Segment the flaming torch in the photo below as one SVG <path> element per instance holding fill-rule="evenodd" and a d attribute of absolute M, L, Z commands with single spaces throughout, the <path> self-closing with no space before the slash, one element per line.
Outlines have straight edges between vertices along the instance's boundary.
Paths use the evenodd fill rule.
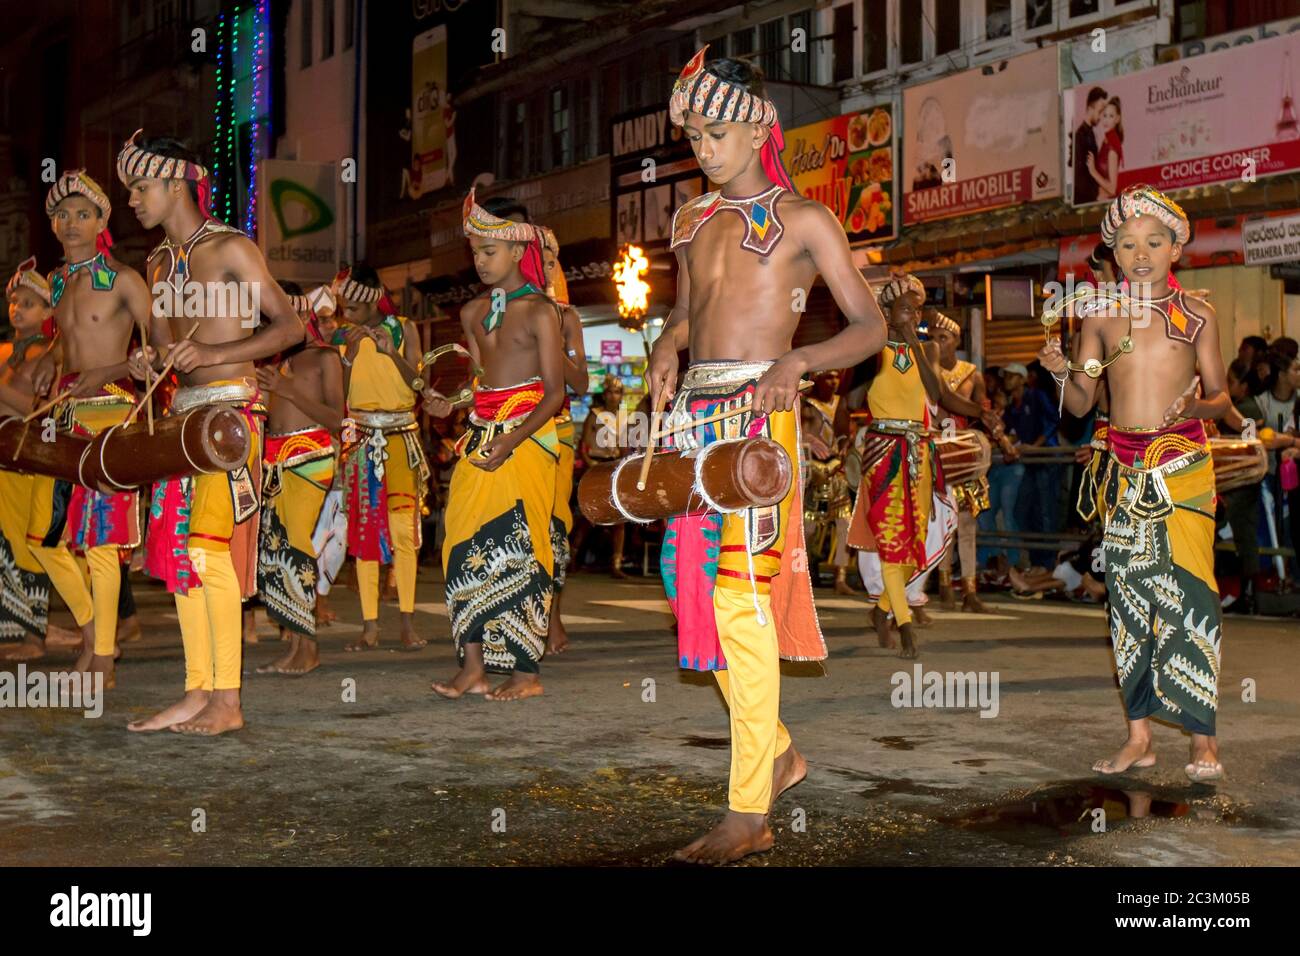
<path fill-rule="evenodd" d="M 641 247 L 629 244 L 623 249 L 620 261 L 613 266 L 613 279 L 618 289 L 620 325 L 630 331 L 643 331 L 650 289 L 649 284 L 642 278 L 648 270 L 650 264 Z"/>

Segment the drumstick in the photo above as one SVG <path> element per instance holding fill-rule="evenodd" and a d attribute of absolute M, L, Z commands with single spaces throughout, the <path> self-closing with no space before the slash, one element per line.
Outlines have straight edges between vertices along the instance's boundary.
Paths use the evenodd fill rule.
<path fill-rule="evenodd" d="M 142 357 L 146 355 L 149 346 L 147 324 L 142 321 L 137 323 L 141 338 L 141 351 Z M 146 407 L 146 411 L 149 435 L 154 435 L 154 425 L 151 401 Z M 146 360 L 145 365 L 145 377 L 144 382 L 147 391 L 151 383 L 150 379 L 152 370 L 150 365 Z"/>
<path fill-rule="evenodd" d="M 70 395 L 75 389 L 75 383 L 61 392 L 52 399 L 23 418 L 23 428 L 12 459 L 17 461 L 23 447 L 31 421 L 47 412 Z"/>
<path fill-rule="evenodd" d="M 650 431 L 646 448 L 638 477 L 637 486 L 637 491 L 644 491 L 648 478 L 648 473 L 657 442 L 662 435 L 656 425 L 666 389 L 666 382 L 660 389 L 651 408 Z"/>
<path fill-rule="evenodd" d="M 160 382 L 170 373 L 175 361 L 175 351 L 174 346 L 162 369 L 158 372 L 157 376 L 128 416 L 124 424 L 129 426 L 134 423 L 142 406 L 149 402 L 154 391 Z M 181 341 L 189 340 L 198 329 L 200 320 L 196 320 Z"/>

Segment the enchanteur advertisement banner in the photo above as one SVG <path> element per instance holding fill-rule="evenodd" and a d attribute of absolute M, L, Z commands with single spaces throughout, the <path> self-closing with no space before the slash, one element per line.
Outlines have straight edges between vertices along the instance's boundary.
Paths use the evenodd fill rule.
<path fill-rule="evenodd" d="M 1063 93 L 1067 193 L 1075 205 L 1107 202 L 1129 185 L 1145 182 L 1163 191 L 1275 175 L 1300 169 L 1300 128 L 1295 100 L 1295 71 L 1300 68 L 1300 32 L 1156 66 L 1146 70 L 1072 88 Z"/>
<path fill-rule="evenodd" d="M 903 90 L 903 220 L 905 225 L 1060 196 L 1061 192 L 1060 144 L 1060 106 L 1057 46 L 1050 47 L 986 65 Z"/>

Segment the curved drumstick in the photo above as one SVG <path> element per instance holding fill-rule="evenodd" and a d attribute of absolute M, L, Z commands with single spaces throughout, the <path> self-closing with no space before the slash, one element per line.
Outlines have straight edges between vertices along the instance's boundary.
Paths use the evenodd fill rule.
<path fill-rule="evenodd" d="M 160 382 L 164 380 L 171 370 L 175 362 L 175 351 L 174 346 L 166 362 L 142 397 L 126 418 L 124 425 L 128 426 L 134 423 L 142 407 L 149 402 L 154 391 Z M 196 320 L 180 341 L 190 340 L 197 330 L 201 320 Z"/>

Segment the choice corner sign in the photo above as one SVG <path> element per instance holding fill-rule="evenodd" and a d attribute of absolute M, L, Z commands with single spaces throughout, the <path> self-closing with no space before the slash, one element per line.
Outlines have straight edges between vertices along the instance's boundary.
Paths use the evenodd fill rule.
<path fill-rule="evenodd" d="M 274 277 L 304 281 L 328 281 L 335 273 L 341 257 L 338 170 L 334 164 L 310 163 L 279 160 L 266 160 L 261 163 L 259 193 L 259 222 L 264 224 L 258 235 L 259 244 Z"/>

